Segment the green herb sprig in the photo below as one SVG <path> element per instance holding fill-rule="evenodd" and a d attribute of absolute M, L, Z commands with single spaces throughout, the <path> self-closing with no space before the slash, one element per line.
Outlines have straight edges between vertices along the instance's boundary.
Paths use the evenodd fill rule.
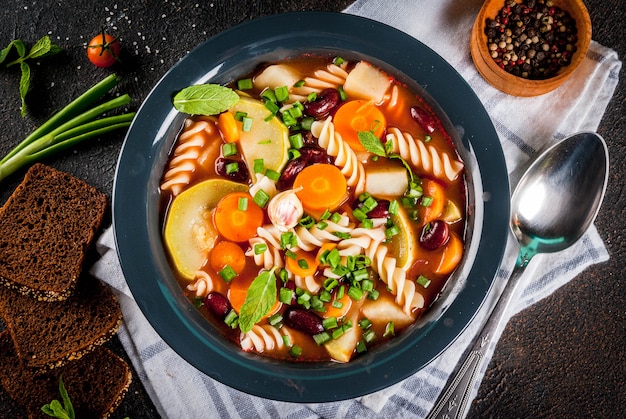
<path fill-rule="evenodd" d="M 52 417 L 60 419 L 75 419 L 75 412 L 67 391 L 65 387 L 63 382 L 62 377 L 59 377 L 59 392 L 61 396 L 62 402 L 56 399 L 51 401 L 49 404 L 44 405 L 41 409 L 44 413 Z"/>
<path fill-rule="evenodd" d="M 21 168 L 33 163 L 87 139 L 101 135 L 117 129 L 128 127 L 134 117 L 134 111 L 118 115 L 102 116 L 129 103 L 131 98 L 126 94 L 117 97 L 100 104 L 95 104 L 120 81 L 116 74 L 111 74 L 88 90 L 62 109 L 29 135 L 0 161 L 0 181 Z"/>
<path fill-rule="evenodd" d="M 400 160 L 408 173 L 410 182 L 415 182 L 415 176 L 408 162 L 398 154 L 392 152 L 393 148 L 393 144 L 391 140 L 389 140 L 383 144 L 379 138 L 374 135 L 372 131 L 361 131 L 357 134 L 360 142 L 367 151 L 377 156 Z"/>
<path fill-rule="evenodd" d="M 48 36 L 44 36 L 32 46 L 28 52 L 25 43 L 21 40 L 17 39 L 10 42 L 4 49 L 0 50 L 0 64 L 4 63 L 12 55 L 11 52 L 15 51 L 19 57 L 5 64 L 7 68 L 16 65 L 20 65 L 21 77 L 19 87 L 21 102 L 21 115 L 23 118 L 26 114 L 26 95 L 30 87 L 31 71 L 28 61 L 54 55 L 62 51 L 60 47 L 52 43 Z"/>
<path fill-rule="evenodd" d="M 254 325 L 266 315 L 275 303 L 277 292 L 276 277 L 273 269 L 268 271 L 264 270 L 253 280 L 248 290 L 245 301 L 241 308 L 239 318 L 239 327 L 243 333 L 250 331 Z"/>
<path fill-rule="evenodd" d="M 216 84 L 204 84 L 200 85 L 195 85 L 187 87 L 179 91 L 173 98 L 173 105 L 178 111 L 190 114 L 203 115 L 209 116 L 212 115 L 217 115 L 227 110 L 235 104 L 239 99 L 239 95 L 230 88 Z"/>

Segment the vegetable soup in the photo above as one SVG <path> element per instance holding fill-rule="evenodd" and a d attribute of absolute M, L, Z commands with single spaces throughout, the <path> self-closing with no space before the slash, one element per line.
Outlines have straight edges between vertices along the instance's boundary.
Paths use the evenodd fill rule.
<path fill-rule="evenodd" d="M 174 96 L 174 106 L 188 115 L 172 150 L 161 181 L 163 240 L 173 270 L 185 294 L 205 316 L 242 349 L 275 358 L 298 361 L 348 361 L 398 334 L 415 322 L 436 299 L 463 256 L 466 208 L 464 165 L 437 116 L 418 95 L 391 75 L 365 61 L 346 61 L 340 57 L 308 56 L 266 65 L 226 86 L 210 84 L 187 87 Z"/>

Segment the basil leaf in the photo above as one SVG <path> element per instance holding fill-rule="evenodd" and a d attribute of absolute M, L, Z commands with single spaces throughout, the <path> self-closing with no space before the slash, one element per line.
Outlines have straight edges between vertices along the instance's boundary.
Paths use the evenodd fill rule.
<path fill-rule="evenodd" d="M 178 111 L 190 114 L 203 115 L 216 115 L 227 110 L 239 100 L 237 93 L 231 89 L 217 84 L 205 84 L 190 86 L 183 89 L 175 95 L 173 102 L 174 106 Z"/>
<path fill-rule="evenodd" d="M 44 36 L 40 39 L 32 46 L 27 58 L 35 58 L 40 57 L 46 54 L 50 51 L 52 44 L 48 36 Z"/>
<path fill-rule="evenodd" d="M 276 279 L 273 268 L 271 271 L 263 271 L 253 280 L 248 290 L 245 301 L 241 308 L 239 316 L 239 325 L 242 332 L 245 333 L 251 330 L 253 326 L 267 314 L 275 303 L 277 292 Z"/>
<path fill-rule="evenodd" d="M 30 84 L 30 74 L 31 74 L 29 65 L 25 62 L 20 63 L 21 72 L 21 76 L 19 88 L 22 105 L 21 108 L 21 116 L 24 117 L 26 113 L 26 95 L 28 91 Z"/>
<path fill-rule="evenodd" d="M 358 134 L 358 138 L 360 142 L 367 151 L 374 154 L 385 158 L 387 154 L 385 148 L 378 137 L 375 136 L 372 132 L 366 131 L 359 131 Z"/>

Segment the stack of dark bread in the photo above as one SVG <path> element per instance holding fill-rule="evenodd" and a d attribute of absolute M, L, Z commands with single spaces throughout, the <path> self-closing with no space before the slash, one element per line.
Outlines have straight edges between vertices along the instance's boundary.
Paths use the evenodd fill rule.
<path fill-rule="evenodd" d="M 122 319 L 119 304 L 109 288 L 98 280 L 82 272 L 85 258 L 103 221 L 107 204 L 105 195 L 79 179 L 42 164 L 36 164 L 29 170 L 24 179 L 0 210 L 0 315 L 6 327 L 0 327 L 0 382 L 10 397 L 24 407 L 30 417 L 47 417 L 40 408 L 55 399 L 59 399 L 59 378 L 63 381 L 78 417 L 107 417 L 120 403 L 130 384 L 131 372 L 126 362 L 103 346 L 118 330 Z"/>

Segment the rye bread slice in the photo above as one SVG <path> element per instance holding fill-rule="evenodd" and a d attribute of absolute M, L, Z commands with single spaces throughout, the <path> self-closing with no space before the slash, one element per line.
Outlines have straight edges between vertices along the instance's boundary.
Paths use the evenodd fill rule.
<path fill-rule="evenodd" d="M 14 191 L 0 211 L 0 283 L 36 298 L 48 301 L 63 300 L 71 294 L 81 271 L 86 252 L 92 243 L 104 217 L 107 203 L 105 195 L 90 185 L 68 174 L 42 164 L 37 163 L 30 168 L 21 184 Z"/>
<path fill-rule="evenodd" d="M 25 365 L 31 368 L 53 368 L 82 357 L 107 341 L 117 332 L 122 320 L 122 316 L 119 304 L 109 287 L 92 276 L 81 276 L 73 294 L 64 301 L 49 302 L 37 300 L 6 287 L 0 287 L 0 315 L 3 319 L 14 343 L 16 353 Z"/>
<path fill-rule="evenodd" d="M 15 353 L 10 337 L 5 333 L 3 337 L 0 333 L 0 381 L 10 397 L 27 411 L 30 418 L 50 418 L 41 411 L 41 407 L 55 399 L 61 401 L 59 390 L 59 377 L 61 377 L 73 405 L 77 418 L 93 418 L 108 417 L 121 402 L 130 385 L 132 378 L 131 370 L 126 362 L 106 348 L 100 347 L 79 360 L 70 362 L 62 367 L 42 372 L 25 367 Z"/>

